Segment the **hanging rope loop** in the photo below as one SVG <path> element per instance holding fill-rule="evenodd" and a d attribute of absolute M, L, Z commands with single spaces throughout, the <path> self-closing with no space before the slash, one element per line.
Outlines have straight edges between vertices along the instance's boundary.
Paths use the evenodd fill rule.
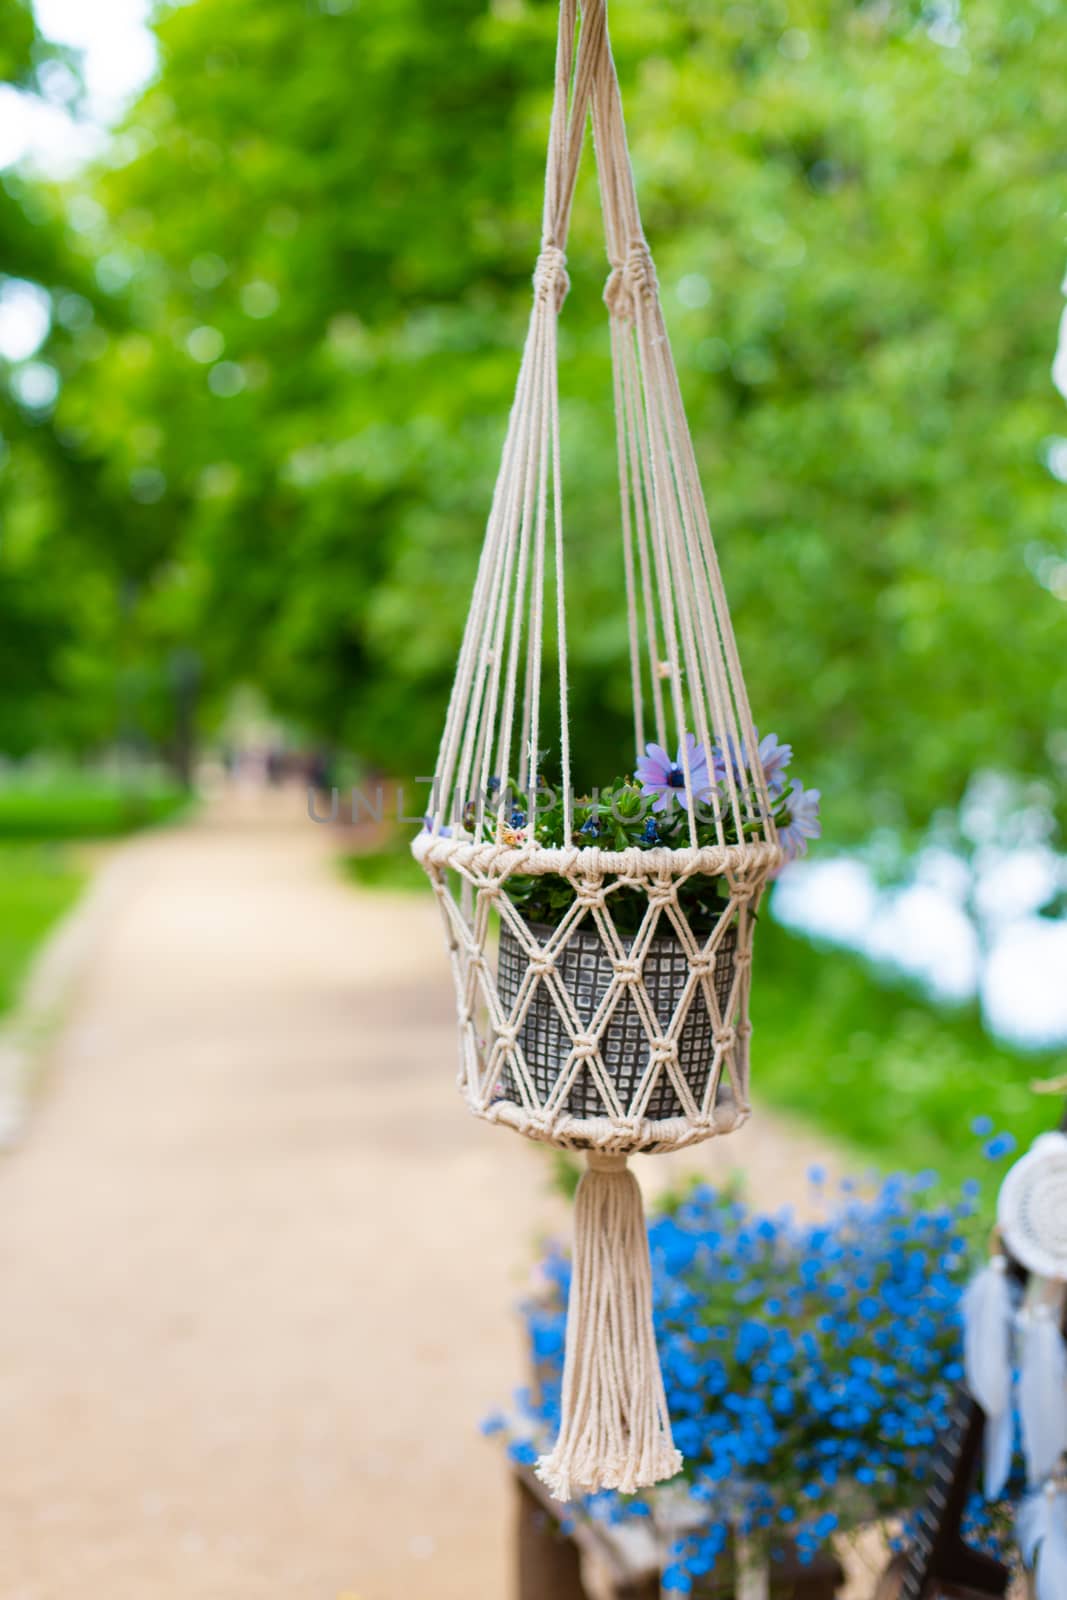
<path fill-rule="evenodd" d="M 625 267 L 625 277 L 633 293 L 649 301 L 655 301 L 658 296 L 658 282 L 651 254 L 646 241 L 642 238 L 636 238 L 631 242 L 627 255 Z"/>
<path fill-rule="evenodd" d="M 613 265 L 605 287 L 603 298 L 612 316 L 622 323 L 633 322 L 635 315 L 637 298 L 654 305 L 658 299 L 658 282 L 650 250 L 643 237 L 637 237 L 631 242 L 624 263 Z"/>
<path fill-rule="evenodd" d="M 561 248 L 553 244 L 544 244 L 538 258 L 533 278 L 535 298 L 540 301 L 553 303 L 557 314 L 561 310 L 571 284 L 566 268 L 566 256 Z"/>
<path fill-rule="evenodd" d="M 607 280 L 603 294 L 603 300 L 612 316 L 620 322 L 629 322 L 633 320 L 634 309 L 632 294 L 622 266 L 614 265 Z"/>

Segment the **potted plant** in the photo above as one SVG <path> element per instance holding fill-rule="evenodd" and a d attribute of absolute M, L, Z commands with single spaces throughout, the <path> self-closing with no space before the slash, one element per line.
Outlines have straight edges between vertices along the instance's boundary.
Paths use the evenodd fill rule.
<path fill-rule="evenodd" d="M 589 915 L 561 941 L 553 933 L 575 917 L 576 890 L 571 880 L 559 874 L 514 875 L 504 888 L 529 936 L 525 937 L 512 919 L 501 918 L 496 990 L 505 1013 L 521 1010 L 517 1037 L 541 1101 L 546 1101 L 571 1050 L 571 1031 L 561 1006 L 568 999 L 583 1029 L 591 1030 L 617 971 L 620 956 L 633 958 L 642 982 L 621 992 L 599 1034 L 599 1054 L 621 1104 L 630 1105 L 643 1074 L 652 1038 L 666 1033 L 681 1003 L 689 1003 L 676 1034 L 678 1066 L 699 1105 L 713 1064 L 715 1032 L 730 1025 L 738 938 L 737 915 L 724 917 L 732 893 L 727 878 L 694 872 L 678 886 L 676 905 L 650 920 L 647 886 L 618 880 L 606 899 L 606 918 Z M 471 805 L 467 821 L 512 848 L 535 842 L 546 849 L 599 847 L 606 851 L 672 851 L 690 844 L 689 797 L 692 792 L 697 847 L 717 844 L 716 821 L 725 822 L 727 844 L 739 843 L 762 827 L 754 805 L 751 823 L 738 829 L 724 792 L 727 757 L 716 743 L 710 756 L 691 733 L 686 735 L 687 750 L 672 757 L 658 744 L 649 744 L 632 773 L 575 799 L 568 837 L 562 796 L 546 788 L 533 798 L 493 790 L 494 816 Z M 793 752 L 772 733 L 759 742 L 758 753 L 784 856 L 793 860 L 819 832 L 819 793 L 785 777 Z M 588 1066 L 577 1075 L 563 1104 L 577 1117 L 598 1115 L 602 1103 Z M 564 1001 L 553 983 L 535 982 L 524 1007 L 521 1003 L 533 943 L 557 951 L 553 972 L 566 997 Z M 653 1086 L 642 1107 L 647 1118 L 664 1119 L 684 1114 L 675 1086 L 665 1074 Z M 499 1099 L 518 1101 L 514 1073 L 505 1066 L 498 1088 Z M 691 977 L 694 949 L 706 954 L 705 975 L 711 993 Z M 738 787 L 752 789 L 752 775 L 736 757 L 731 762 Z"/>

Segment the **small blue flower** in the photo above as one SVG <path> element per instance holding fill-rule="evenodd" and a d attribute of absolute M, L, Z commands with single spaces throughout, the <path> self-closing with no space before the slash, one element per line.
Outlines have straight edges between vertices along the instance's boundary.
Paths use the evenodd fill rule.
<path fill-rule="evenodd" d="M 647 820 L 644 830 L 641 836 L 643 843 L 650 845 L 656 845 L 659 841 L 659 832 L 657 823 L 655 818 L 650 815 Z"/>
<path fill-rule="evenodd" d="M 704 1525 L 672 1550 L 666 1591 L 686 1594 L 715 1568 L 727 1546 L 722 1518 L 743 1484 L 735 1515 L 742 1530 L 787 1529 L 804 1561 L 811 1561 L 850 1512 L 849 1487 L 864 1484 L 875 1507 L 894 1505 L 927 1475 L 931 1447 L 947 1425 L 952 1387 L 960 1373 L 960 1298 L 968 1273 L 968 1246 L 960 1231 L 960 1203 L 931 1203 L 927 1177 L 897 1174 L 880 1185 L 870 1177 L 841 1190 L 819 1192 L 823 1215 L 810 1223 L 782 1213 L 762 1215 L 706 1187 L 696 1188 L 650 1223 L 655 1325 L 676 1439 L 694 1465 L 689 1493 Z M 529 1453 L 558 1432 L 569 1262 L 555 1246 L 542 1263 L 543 1292 L 524 1309 L 538 1383 L 516 1402 L 531 1427 L 516 1449 Z M 601 1515 L 618 1518 L 632 1515 L 624 1498 L 605 1493 Z M 786 1476 L 796 1485 L 785 1508 L 777 1502 Z M 982 1537 L 988 1539 L 989 1515 L 976 1503 Z"/>
<path fill-rule="evenodd" d="M 599 822 L 595 816 L 591 815 L 583 825 L 580 830 L 582 833 L 596 838 L 600 832 Z"/>
<path fill-rule="evenodd" d="M 423 824 L 423 831 L 429 833 L 433 833 L 434 827 L 434 817 L 430 814 L 425 814 L 422 820 Z M 436 836 L 442 838 L 452 838 L 452 831 L 450 827 L 441 825 L 437 830 Z"/>
<path fill-rule="evenodd" d="M 974 1119 L 971 1125 L 971 1131 L 976 1137 L 983 1138 L 987 1137 L 993 1133 L 993 1123 L 992 1118 L 987 1115 L 980 1115 Z"/>
<path fill-rule="evenodd" d="M 688 1573 L 679 1565 L 673 1563 L 664 1569 L 661 1581 L 662 1590 L 689 1593 L 692 1589 L 692 1580 Z"/>
<path fill-rule="evenodd" d="M 984 1145 L 984 1155 L 991 1160 L 997 1160 L 1012 1153 L 1016 1147 L 1016 1139 L 1012 1133 L 1006 1131 L 996 1135 Z"/>

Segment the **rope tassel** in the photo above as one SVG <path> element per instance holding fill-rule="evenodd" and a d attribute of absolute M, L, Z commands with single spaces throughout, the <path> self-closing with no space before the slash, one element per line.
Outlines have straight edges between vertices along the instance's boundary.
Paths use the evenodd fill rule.
<path fill-rule="evenodd" d="M 564 1366 L 560 1434 L 552 1453 L 539 1459 L 537 1473 L 555 1498 L 565 1502 L 581 1494 L 612 1488 L 628 1494 L 676 1475 L 683 1461 L 673 1442 L 653 1329 L 650 1257 L 640 1188 L 624 1157 L 591 1152 L 575 1198 L 575 1235 Z"/>

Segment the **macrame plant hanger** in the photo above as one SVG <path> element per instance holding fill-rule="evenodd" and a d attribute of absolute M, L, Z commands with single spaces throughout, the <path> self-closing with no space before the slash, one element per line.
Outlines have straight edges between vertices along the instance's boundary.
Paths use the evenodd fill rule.
<path fill-rule="evenodd" d="M 650 1261 L 640 1193 L 627 1154 L 676 1149 L 737 1128 L 748 1114 L 748 994 L 754 917 L 766 879 L 782 859 L 650 256 L 639 214 L 603 0 L 562 0 L 541 241 L 527 338 L 439 756 L 429 819 L 412 848 L 431 879 L 443 913 L 457 991 L 462 1091 L 475 1115 L 588 1156 L 578 1193 L 559 1438 L 537 1470 L 558 1499 L 607 1487 L 630 1492 L 678 1472 L 652 1324 Z M 591 110 L 610 273 L 604 297 L 610 314 L 634 731 L 638 752 L 649 737 L 679 752 L 688 845 L 612 852 L 585 844 L 573 829 L 556 322 L 568 289 L 564 253 L 585 127 Z M 547 874 L 565 883 L 574 897 L 558 926 L 540 929 L 525 920 L 507 890 L 511 880 Z M 559 755 L 565 842 L 559 849 L 537 843 L 534 824 L 545 736 Z M 679 890 L 695 878 L 719 880 L 724 904 L 713 928 L 695 934 L 679 904 Z M 694 776 L 700 748 L 717 756 L 701 844 Z M 611 914 L 614 895 L 640 895 L 639 931 L 624 938 Z M 511 782 L 529 799 L 530 820 L 512 815 Z"/>

